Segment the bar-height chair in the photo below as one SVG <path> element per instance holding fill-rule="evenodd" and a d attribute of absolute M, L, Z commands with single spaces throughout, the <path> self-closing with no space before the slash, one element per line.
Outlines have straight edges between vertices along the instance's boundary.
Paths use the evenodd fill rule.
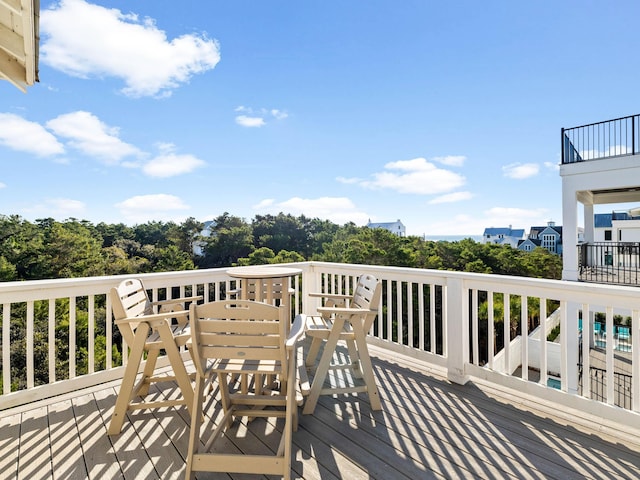
<path fill-rule="evenodd" d="M 189 322 L 185 302 L 195 302 L 203 298 L 198 296 L 151 302 L 140 279 L 127 279 L 111 289 L 110 295 L 115 323 L 118 327 L 130 351 L 124 375 L 108 430 L 109 435 L 119 434 L 128 410 L 155 408 L 185 404 L 191 411 L 193 396 L 193 387 L 179 350 L 190 338 Z M 145 397 L 148 393 L 151 382 L 175 380 L 182 392 L 182 398 L 174 400 L 136 401 L 136 397 Z M 161 350 L 165 351 L 173 371 L 173 376 L 166 375 L 154 376 L 156 363 Z M 136 378 L 145 353 L 147 357 L 141 379 L 136 384 Z M 158 313 L 154 313 L 154 308 L 158 308 Z M 177 323 L 171 323 L 175 319 Z"/>
<path fill-rule="evenodd" d="M 285 306 L 276 307 L 265 303 L 247 300 L 224 300 L 197 305 L 192 304 L 190 308 L 190 319 L 192 327 L 192 340 L 190 346 L 197 372 L 188 448 L 186 478 L 190 480 L 197 471 L 277 475 L 289 480 L 291 467 L 292 432 L 297 429 L 296 371 L 296 344 L 304 333 L 304 316 L 297 316 L 292 326 L 288 326 L 288 315 Z M 277 417 L 285 420 L 276 455 L 210 452 L 212 445 L 232 426 L 234 417 Z M 209 439 L 201 439 L 203 416 L 203 394 L 205 386 L 212 377 L 217 377 L 224 414 Z M 273 375 L 279 378 L 279 389 L 263 391 L 258 383 L 256 390 L 245 392 L 236 388 L 234 378 L 240 375 Z"/>
<path fill-rule="evenodd" d="M 324 306 L 318 308 L 318 315 L 308 315 L 306 319 L 305 334 L 312 339 L 305 361 L 305 369 L 301 371 L 301 393 L 308 395 L 303 410 L 304 415 L 313 413 L 320 395 L 329 395 L 341 393 L 354 393 L 363 392 L 367 393 L 373 410 L 382 410 L 365 336 L 369 331 L 377 314 L 380 302 L 382 285 L 374 276 L 367 274 L 360 276 L 352 295 L 312 294 L 326 298 Z M 364 385 L 358 385 L 356 381 L 349 385 L 324 385 L 329 370 L 348 370 L 351 375 L 351 380 L 362 379 Z M 348 348 L 349 362 L 331 364 L 339 341 L 345 341 Z M 314 373 L 311 386 L 309 386 L 307 372 L 313 370 L 319 353 L 324 344 L 324 349 Z"/>

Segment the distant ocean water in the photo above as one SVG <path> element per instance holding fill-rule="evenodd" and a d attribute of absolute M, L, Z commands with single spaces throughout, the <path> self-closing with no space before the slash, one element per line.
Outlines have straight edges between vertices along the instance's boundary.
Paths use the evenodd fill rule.
<path fill-rule="evenodd" d="M 458 241 L 469 238 L 479 243 L 482 239 L 482 235 L 434 235 L 430 236 L 425 234 L 424 239 L 428 241 L 442 241 L 453 242 Z"/>

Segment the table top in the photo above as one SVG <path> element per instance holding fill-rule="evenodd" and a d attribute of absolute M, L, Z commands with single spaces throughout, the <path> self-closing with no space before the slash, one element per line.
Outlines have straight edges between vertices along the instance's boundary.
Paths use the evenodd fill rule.
<path fill-rule="evenodd" d="M 248 279 L 257 278 L 276 278 L 296 276 L 303 272 L 300 268 L 273 266 L 275 267 L 263 266 L 243 266 L 241 267 L 233 267 L 228 269 L 226 273 L 230 276 L 236 278 L 244 278 Z"/>

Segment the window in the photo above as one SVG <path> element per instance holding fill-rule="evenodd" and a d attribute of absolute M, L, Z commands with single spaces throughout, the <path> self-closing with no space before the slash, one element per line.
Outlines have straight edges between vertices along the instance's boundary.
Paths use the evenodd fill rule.
<path fill-rule="evenodd" d="M 611 241 L 612 239 L 612 231 L 610 230 L 605 230 L 604 233 L 604 240 L 607 241 Z"/>
<path fill-rule="evenodd" d="M 555 252 L 556 236 L 551 234 L 544 234 L 542 240 L 542 247 L 552 252 Z"/>

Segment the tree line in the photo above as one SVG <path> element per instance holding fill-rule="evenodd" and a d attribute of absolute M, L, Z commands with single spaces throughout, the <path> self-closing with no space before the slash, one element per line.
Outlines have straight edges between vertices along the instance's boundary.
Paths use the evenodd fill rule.
<path fill-rule="evenodd" d="M 203 236 L 204 223 L 190 217 L 181 223 L 153 221 L 133 226 L 122 224 L 94 223 L 73 218 L 62 221 L 46 218 L 30 222 L 18 216 L 0 216 L 0 281 L 31 280 L 186 270 L 190 269 L 291 262 L 309 260 L 436 269 L 559 279 L 562 268 L 561 258 L 540 248 L 528 253 L 506 246 L 479 243 L 469 239 L 454 242 L 426 241 L 416 236 L 399 237 L 386 230 L 359 227 L 352 223 L 338 225 L 330 221 L 281 213 L 277 215 L 257 215 L 250 221 L 225 213 L 212 220 L 207 233 Z"/>

